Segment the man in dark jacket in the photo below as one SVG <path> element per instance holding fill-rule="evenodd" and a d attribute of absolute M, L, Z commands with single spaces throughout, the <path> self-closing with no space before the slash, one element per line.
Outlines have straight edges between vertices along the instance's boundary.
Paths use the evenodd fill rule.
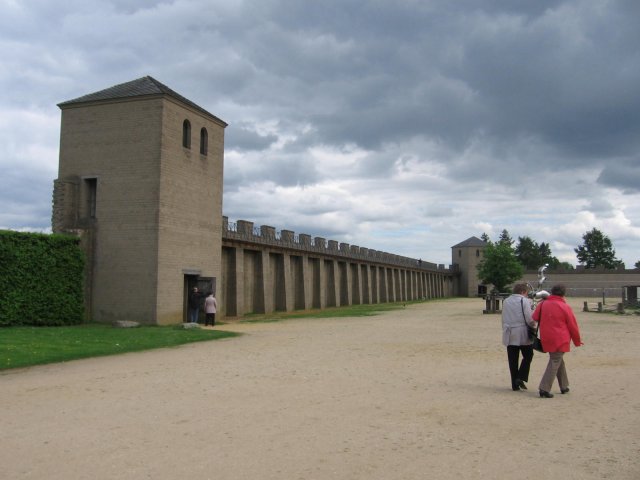
<path fill-rule="evenodd" d="M 194 323 L 198 323 L 200 305 L 201 303 L 202 295 L 197 287 L 194 287 L 192 291 L 189 295 L 188 302 L 188 318 L 189 322 Z"/>

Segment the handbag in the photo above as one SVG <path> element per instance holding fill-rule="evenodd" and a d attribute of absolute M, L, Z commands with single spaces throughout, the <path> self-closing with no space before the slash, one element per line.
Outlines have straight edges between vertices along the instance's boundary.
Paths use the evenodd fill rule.
<path fill-rule="evenodd" d="M 532 341 L 532 345 L 533 349 L 539 352 L 544 353 L 545 353 L 543 348 L 542 345 L 540 338 L 536 336 Z"/>
<path fill-rule="evenodd" d="M 544 302 L 543 301 L 540 305 L 540 311 L 538 324 L 535 330 L 535 335 L 532 339 L 532 345 L 533 349 L 542 353 L 544 353 L 544 350 L 540 339 L 538 336 L 538 332 L 540 324 L 540 321 L 542 317 L 542 307 Z"/>
<path fill-rule="evenodd" d="M 521 305 L 523 316 L 525 320 L 525 324 L 527 328 L 529 339 L 532 343 L 532 346 L 534 350 L 544 353 L 544 352 L 540 338 L 538 337 L 539 321 L 536 328 L 529 326 L 526 322 L 526 317 L 524 313 L 523 301 L 521 301 Z M 540 310 L 540 314 L 541 316 L 542 305 L 541 303 Z"/>
<path fill-rule="evenodd" d="M 530 341 L 533 341 L 537 336 L 537 330 L 533 327 L 529 326 L 526 321 L 526 316 L 524 311 L 523 300 L 521 300 L 521 307 L 523 315 L 525 325 L 527 328 L 528 337 Z"/>

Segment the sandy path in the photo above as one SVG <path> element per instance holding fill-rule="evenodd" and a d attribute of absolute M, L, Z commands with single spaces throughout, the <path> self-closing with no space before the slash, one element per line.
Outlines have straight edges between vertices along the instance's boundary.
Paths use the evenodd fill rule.
<path fill-rule="evenodd" d="M 535 354 L 529 392 L 511 392 L 505 350 L 500 344 L 499 316 L 482 315 L 483 302 L 474 298 L 431 302 L 368 318 L 291 320 L 279 323 L 226 325 L 227 329 L 247 333 L 242 337 L 175 348 L 9 371 L 0 374 L 0 479 L 9 479 L 397 479 L 552 478 L 575 479 L 640 479 L 640 317 L 621 317 L 580 312 L 581 300 L 572 300 L 587 346 L 572 351 L 566 358 L 572 393 L 549 399 L 538 399 L 536 387 L 546 363 L 546 356 Z"/>

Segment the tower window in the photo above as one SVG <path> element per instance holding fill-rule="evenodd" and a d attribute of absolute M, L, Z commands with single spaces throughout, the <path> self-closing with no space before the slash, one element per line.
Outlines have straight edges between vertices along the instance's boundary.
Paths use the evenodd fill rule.
<path fill-rule="evenodd" d="M 190 149 L 191 147 L 191 125 L 189 121 L 190 120 L 185 119 L 183 123 L 183 137 L 182 141 L 183 147 Z"/>
<path fill-rule="evenodd" d="M 208 151 L 208 134 L 206 128 L 202 127 L 200 133 L 200 154 L 205 155 L 207 155 Z"/>

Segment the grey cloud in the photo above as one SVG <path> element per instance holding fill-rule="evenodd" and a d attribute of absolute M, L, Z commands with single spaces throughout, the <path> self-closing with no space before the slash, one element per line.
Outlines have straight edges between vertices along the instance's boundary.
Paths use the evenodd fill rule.
<path fill-rule="evenodd" d="M 305 185 L 312 184 L 319 180 L 317 172 L 312 163 L 307 159 L 285 156 L 281 157 L 273 158 L 269 165 L 264 167 L 262 170 L 264 177 L 275 181 L 276 184 L 284 186 Z"/>
<path fill-rule="evenodd" d="M 614 206 L 607 199 L 603 198 L 592 198 L 588 203 L 586 209 L 592 212 L 597 214 L 602 217 L 612 217 L 614 213 Z"/>
<path fill-rule="evenodd" d="M 227 128 L 225 134 L 225 147 L 232 150 L 246 151 L 255 150 L 265 150 L 279 139 L 276 135 L 261 135 L 254 130 L 241 126 L 235 126 L 231 124 Z"/>
<path fill-rule="evenodd" d="M 618 188 L 628 193 L 636 193 L 640 192 L 640 156 L 632 159 L 608 162 L 598 177 L 597 182 L 606 186 Z"/>
<path fill-rule="evenodd" d="M 271 182 L 276 185 L 285 186 L 308 185 L 314 183 L 319 179 L 318 173 L 309 157 L 301 157 L 294 155 L 287 155 L 283 153 L 272 153 L 259 158 L 251 157 L 248 162 L 238 166 L 231 161 L 227 161 L 225 167 L 225 189 L 230 192 L 236 190 L 243 185 L 254 184 L 267 184 Z"/>
<path fill-rule="evenodd" d="M 0 212 L 0 228 L 6 228 L 19 229 L 23 228 L 34 229 L 45 229 L 51 226 L 51 204 L 53 183 L 51 179 L 41 173 L 20 171 L 22 170 L 0 168 L 0 177 L 2 181 L 2 189 L 0 189 L 0 204 L 2 208 Z"/>
<path fill-rule="evenodd" d="M 424 216 L 428 218 L 449 218 L 453 215 L 454 211 L 451 205 L 447 205 L 437 202 L 430 205 L 428 205 L 422 209 Z"/>

